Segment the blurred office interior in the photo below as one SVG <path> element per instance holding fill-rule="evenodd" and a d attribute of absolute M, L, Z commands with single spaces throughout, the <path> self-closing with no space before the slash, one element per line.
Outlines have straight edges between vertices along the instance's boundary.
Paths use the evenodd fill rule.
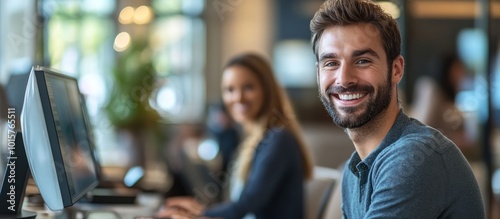
<path fill-rule="evenodd" d="M 220 80 L 222 67 L 229 58 L 243 52 L 259 53 L 271 60 L 280 83 L 285 87 L 293 103 L 317 166 L 339 168 L 355 149 L 344 131 L 333 124 L 318 98 L 315 71 L 315 59 L 310 44 L 309 21 L 323 1 L 318 0 L 47 0 L 0 1 L 0 82 L 4 92 L 0 94 L 1 107 L 0 130 L 4 133 L 7 108 L 15 108 L 18 115 L 21 111 L 26 75 L 33 65 L 49 66 L 78 79 L 93 128 L 99 160 L 110 180 L 121 178 L 129 167 L 140 166 L 145 167 L 144 188 L 167 193 L 175 187 L 172 173 L 179 167 L 183 171 L 191 171 L 187 179 L 205 179 L 207 171 L 220 171 L 223 163 L 218 145 L 208 128 L 209 107 L 220 102 Z M 488 213 L 492 219 L 500 217 L 500 113 L 500 0 L 391 0 L 377 2 L 398 20 L 403 38 L 402 53 L 406 60 L 404 81 L 400 85 L 400 98 L 406 112 L 411 114 L 416 92 L 415 83 L 438 54 L 456 53 L 466 66 L 467 75 L 455 98 L 456 109 L 463 117 L 456 117 L 445 114 L 441 116 L 452 126 L 460 123 L 471 137 L 476 156 L 470 160 L 483 192 Z M 189 161 L 206 169 L 186 167 L 184 158 L 176 156 L 181 149 Z M 6 134 L 0 134 L 0 147 L 6 148 Z"/>

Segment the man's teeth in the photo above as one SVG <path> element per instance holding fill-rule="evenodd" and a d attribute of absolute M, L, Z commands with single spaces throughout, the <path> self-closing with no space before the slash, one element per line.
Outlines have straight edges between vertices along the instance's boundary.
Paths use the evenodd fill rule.
<path fill-rule="evenodd" d="M 339 94 L 339 98 L 342 100 L 351 100 L 358 99 L 364 96 L 364 94 Z"/>

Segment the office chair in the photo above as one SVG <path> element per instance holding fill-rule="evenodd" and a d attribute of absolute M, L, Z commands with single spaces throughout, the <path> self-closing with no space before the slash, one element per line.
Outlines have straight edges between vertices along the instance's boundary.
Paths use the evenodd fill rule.
<path fill-rule="evenodd" d="M 341 172 L 335 169 L 328 168 L 324 167 L 314 166 L 314 178 L 307 182 L 306 187 L 306 202 L 306 219 L 316 219 L 331 218 L 329 217 L 324 217 L 326 211 L 330 215 L 334 216 L 334 207 L 336 202 L 332 202 L 332 198 L 336 189 L 340 184 Z M 340 201 L 339 204 L 339 210 L 340 208 Z"/>

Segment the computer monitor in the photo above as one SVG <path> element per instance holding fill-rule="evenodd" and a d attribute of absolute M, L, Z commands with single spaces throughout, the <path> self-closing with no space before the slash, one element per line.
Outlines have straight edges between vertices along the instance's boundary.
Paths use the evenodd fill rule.
<path fill-rule="evenodd" d="M 47 207 L 52 210 L 59 210 L 72 205 L 98 184 L 99 166 L 94 149 L 94 144 L 83 99 L 79 91 L 76 79 L 62 74 L 50 69 L 42 67 L 33 67 L 30 74 L 26 90 L 23 109 L 21 115 L 22 140 L 16 144 L 24 145 L 26 158 L 33 178 Z M 24 176 L 16 176 L 16 178 L 24 178 Z M 9 185 L 2 185 L 4 189 Z M 7 167 L 6 175 L 9 175 Z"/>

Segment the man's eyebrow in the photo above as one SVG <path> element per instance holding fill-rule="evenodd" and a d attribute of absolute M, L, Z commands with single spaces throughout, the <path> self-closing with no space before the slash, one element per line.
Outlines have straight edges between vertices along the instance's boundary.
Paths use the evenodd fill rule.
<path fill-rule="evenodd" d="M 324 53 L 322 54 L 321 54 L 319 58 L 319 62 L 321 62 L 325 60 L 325 59 L 334 58 L 338 58 L 338 55 L 335 53 Z"/>
<path fill-rule="evenodd" d="M 352 57 L 356 57 L 361 56 L 365 54 L 368 54 L 373 56 L 377 58 L 379 58 L 378 54 L 373 50 L 371 49 L 366 49 L 362 50 L 356 50 L 352 53 Z"/>

